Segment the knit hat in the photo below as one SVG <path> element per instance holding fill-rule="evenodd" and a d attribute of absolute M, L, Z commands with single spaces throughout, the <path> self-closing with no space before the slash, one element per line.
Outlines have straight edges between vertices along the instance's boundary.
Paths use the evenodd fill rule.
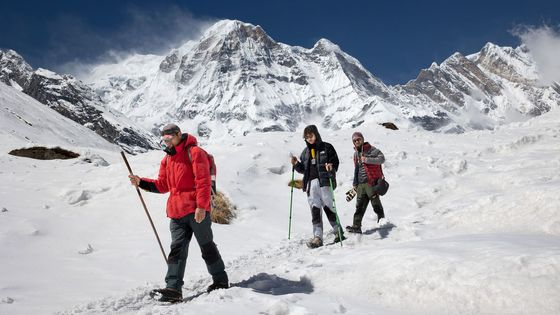
<path fill-rule="evenodd" d="M 175 124 L 169 124 L 165 126 L 164 126 L 161 131 L 161 136 L 168 135 L 172 135 L 180 132 L 180 128 Z"/>
<path fill-rule="evenodd" d="M 352 140 L 354 140 L 358 138 L 364 139 L 363 134 L 360 132 L 354 132 L 352 135 Z"/>

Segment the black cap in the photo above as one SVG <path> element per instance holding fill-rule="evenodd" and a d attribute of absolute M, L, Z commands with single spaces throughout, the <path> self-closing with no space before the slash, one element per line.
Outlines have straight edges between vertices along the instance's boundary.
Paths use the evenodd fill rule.
<path fill-rule="evenodd" d="M 181 132 L 179 127 L 175 124 L 169 124 L 165 126 L 164 126 L 161 131 L 161 136 L 168 135 L 172 135 Z"/>

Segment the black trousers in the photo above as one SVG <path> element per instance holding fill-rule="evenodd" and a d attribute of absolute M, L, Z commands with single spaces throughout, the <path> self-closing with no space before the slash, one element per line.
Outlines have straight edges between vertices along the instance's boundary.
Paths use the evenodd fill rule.
<path fill-rule="evenodd" d="M 197 223 L 194 219 L 194 213 L 179 219 L 171 219 L 170 224 L 170 228 L 172 239 L 171 246 L 171 250 L 168 257 L 168 270 L 165 278 L 166 286 L 180 291 L 185 281 L 183 281 L 188 253 L 189 244 L 194 233 L 194 235 L 201 249 L 202 257 L 206 263 L 207 269 L 215 282 L 220 282 L 227 283 L 228 279 L 223 261 L 215 243 L 213 241 L 213 234 L 211 228 L 211 221 L 209 212 L 201 223 Z"/>

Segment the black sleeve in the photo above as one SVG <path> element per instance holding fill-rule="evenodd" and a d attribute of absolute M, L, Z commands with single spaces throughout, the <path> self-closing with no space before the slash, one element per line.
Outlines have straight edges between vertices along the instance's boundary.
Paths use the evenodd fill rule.
<path fill-rule="evenodd" d="M 305 167 L 303 163 L 305 163 L 308 161 L 303 161 L 305 158 L 305 148 L 304 150 L 300 156 L 300 161 L 297 162 L 294 166 L 294 168 L 298 173 L 303 174 L 305 170 Z"/>
<path fill-rule="evenodd" d="M 339 163 L 339 159 L 337 155 L 337 153 L 333 146 L 330 144 L 329 143 L 327 147 L 328 151 L 328 158 L 329 162 L 327 163 L 331 163 L 333 164 L 333 168 L 335 171 L 336 172 L 338 171 Z"/>
<path fill-rule="evenodd" d="M 141 180 L 139 186 L 140 188 L 149 192 L 158 193 L 160 193 L 155 184 L 156 183 L 150 182 L 146 182 L 148 181 Z"/>

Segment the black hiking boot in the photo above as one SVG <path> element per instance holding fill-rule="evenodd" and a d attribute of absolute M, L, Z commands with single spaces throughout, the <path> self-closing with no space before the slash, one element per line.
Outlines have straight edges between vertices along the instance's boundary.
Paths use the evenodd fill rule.
<path fill-rule="evenodd" d="M 378 215 L 377 222 L 378 223 L 380 223 L 381 220 L 385 218 L 384 214 L 380 214 L 382 215 Z"/>
<path fill-rule="evenodd" d="M 333 242 L 333 243 L 337 243 L 342 241 L 346 239 L 346 238 L 342 232 L 340 235 L 338 233 L 336 236 Z M 340 237 L 341 235 L 341 239 Z"/>
<path fill-rule="evenodd" d="M 226 282 L 217 282 L 215 281 L 214 283 L 210 285 L 207 289 L 207 293 L 209 293 L 215 290 L 220 289 L 227 289 L 229 288 L 229 284 L 226 280 Z"/>
<path fill-rule="evenodd" d="M 374 208 L 374 212 L 376 213 L 377 217 L 377 223 L 379 223 L 381 219 L 385 218 L 384 211 L 384 209 L 382 208 Z"/>
<path fill-rule="evenodd" d="M 156 289 L 151 291 L 150 296 L 153 298 L 159 297 L 157 300 L 160 302 L 167 302 L 174 303 L 181 302 L 183 301 L 182 292 L 175 289 L 169 288 L 165 288 L 163 289 Z"/>
<path fill-rule="evenodd" d="M 362 232 L 361 227 L 356 226 L 352 225 L 353 226 L 346 226 L 346 230 L 351 233 L 362 234 Z"/>

